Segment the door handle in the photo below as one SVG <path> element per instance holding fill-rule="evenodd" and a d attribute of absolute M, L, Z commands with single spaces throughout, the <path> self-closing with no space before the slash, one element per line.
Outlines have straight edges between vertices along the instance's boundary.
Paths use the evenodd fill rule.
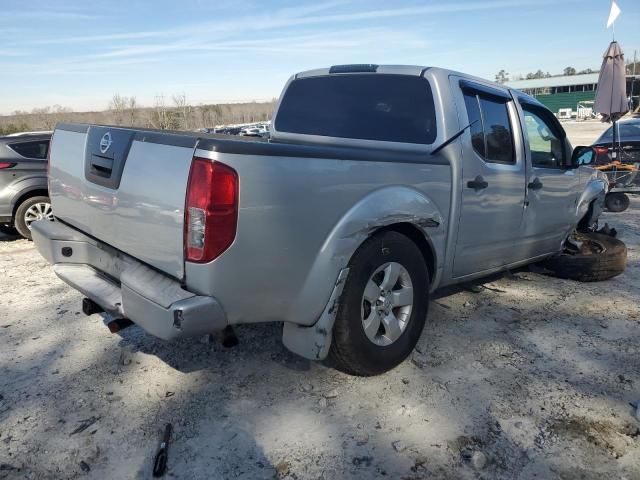
<path fill-rule="evenodd" d="M 528 183 L 528 188 L 532 190 L 538 190 L 542 188 L 543 187 L 543 183 L 536 177 L 532 182 Z"/>
<path fill-rule="evenodd" d="M 484 189 L 488 187 L 488 182 L 485 181 L 482 176 L 479 175 L 475 177 L 475 179 L 467 182 L 467 187 L 473 189 L 477 191 L 478 190 Z"/>

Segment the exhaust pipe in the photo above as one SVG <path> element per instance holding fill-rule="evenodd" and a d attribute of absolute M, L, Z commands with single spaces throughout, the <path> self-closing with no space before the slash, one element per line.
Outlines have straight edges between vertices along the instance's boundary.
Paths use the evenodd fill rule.
<path fill-rule="evenodd" d="M 108 330 L 112 333 L 116 333 L 134 324 L 135 323 L 126 318 L 117 318 L 107 323 Z"/>
<path fill-rule="evenodd" d="M 111 333 L 116 333 L 134 324 L 132 321 L 126 318 L 115 318 L 106 324 L 108 328 Z M 82 310 L 85 315 L 89 316 L 93 314 L 100 313 L 105 313 L 105 311 L 102 307 L 92 300 L 88 298 L 83 298 L 82 303 Z"/>

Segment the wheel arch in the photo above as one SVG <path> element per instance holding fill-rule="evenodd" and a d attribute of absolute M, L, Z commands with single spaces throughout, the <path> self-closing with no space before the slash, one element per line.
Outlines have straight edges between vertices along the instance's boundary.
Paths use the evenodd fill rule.
<path fill-rule="evenodd" d="M 313 325 L 323 312 L 339 273 L 343 269 L 347 268 L 352 257 L 359 247 L 369 238 L 377 232 L 386 229 L 397 230 L 412 239 L 420 248 L 430 269 L 430 280 L 434 288 L 438 278 L 438 273 L 442 268 L 447 229 L 446 218 L 432 199 L 422 192 L 409 186 L 392 185 L 371 192 L 356 203 L 337 221 L 320 246 L 305 279 L 303 287 L 287 313 L 286 317 L 289 321 L 303 325 Z"/>
<path fill-rule="evenodd" d="M 318 360 L 326 357 L 331 341 L 332 330 L 343 286 L 348 274 L 351 258 L 364 242 L 379 233 L 390 230 L 404 234 L 417 245 L 425 259 L 432 290 L 437 282 L 443 255 L 437 255 L 444 252 L 447 231 L 446 218 L 433 201 L 420 191 L 404 186 L 389 186 L 371 193 L 354 205 L 336 224 L 323 243 L 310 270 L 301 293 L 291 307 L 287 316 L 290 320 L 284 323 L 283 342 L 288 349 L 304 357 Z"/>
<path fill-rule="evenodd" d="M 47 188 L 44 188 L 35 186 L 25 190 L 21 191 L 19 195 L 16 196 L 13 202 L 12 209 L 12 217 L 15 218 L 16 212 L 19 207 L 23 202 L 32 197 L 39 196 L 44 196 L 48 197 L 49 195 Z"/>

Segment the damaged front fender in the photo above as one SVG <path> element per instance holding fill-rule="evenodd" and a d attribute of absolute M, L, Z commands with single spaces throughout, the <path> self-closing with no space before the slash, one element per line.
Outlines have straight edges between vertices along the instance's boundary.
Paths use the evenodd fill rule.
<path fill-rule="evenodd" d="M 597 172 L 588 183 L 578 200 L 575 213 L 576 223 L 580 229 L 590 229 L 597 225 L 598 219 L 604 209 L 604 202 L 608 187 L 607 181 L 596 174 L 601 172 Z"/>

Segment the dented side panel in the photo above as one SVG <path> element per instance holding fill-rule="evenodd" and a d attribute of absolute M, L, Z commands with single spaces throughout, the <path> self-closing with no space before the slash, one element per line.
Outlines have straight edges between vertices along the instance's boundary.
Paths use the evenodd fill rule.
<path fill-rule="evenodd" d="M 421 230 L 432 244 L 439 260 L 444 256 L 445 233 L 448 226 L 451 186 L 451 168 L 441 157 L 431 157 L 425 151 L 423 163 L 394 162 L 394 152 L 390 151 L 388 161 L 374 161 L 239 155 L 199 150 L 196 154 L 221 161 L 235 169 L 240 177 L 240 203 L 237 235 L 234 244 L 220 257 L 209 264 L 185 264 L 186 288 L 204 295 L 215 295 L 225 309 L 230 324 L 281 321 L 310 326 L 322 315 L 340 271 L 345 268 L 356 249 L 376 229 L 396 223 L 411 223 Z"/>

